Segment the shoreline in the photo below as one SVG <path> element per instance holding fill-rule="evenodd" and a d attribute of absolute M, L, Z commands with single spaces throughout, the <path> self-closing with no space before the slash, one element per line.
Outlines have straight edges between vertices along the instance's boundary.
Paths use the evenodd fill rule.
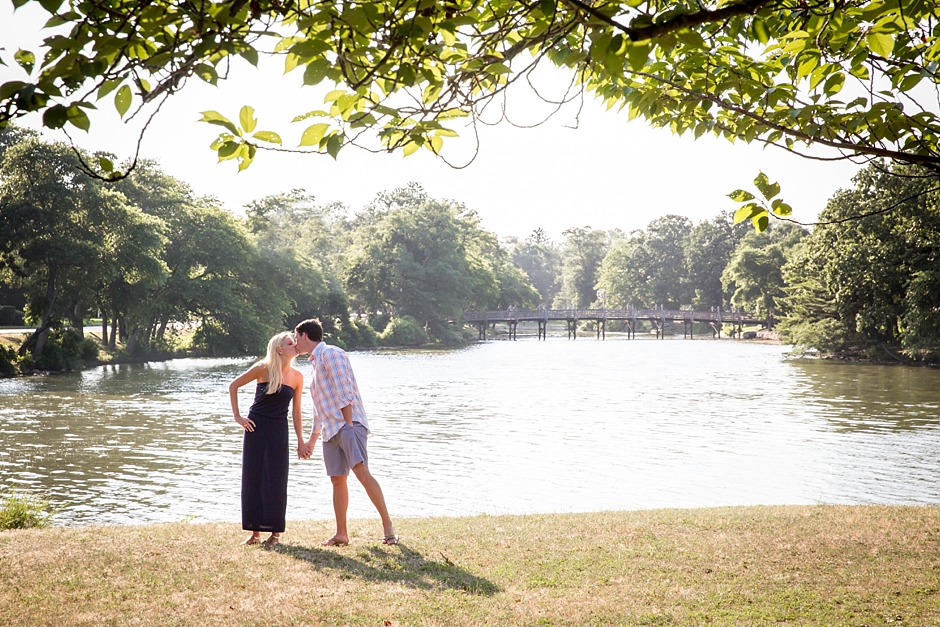
<path fill-rule="evenodd" d="M 379 519 L 350 520 L 351 545 L 345 548 L 319 547 L 332 531 L 332 521 L 290 521 L 279 548 L 240 547 L 244 534 L 237 523 L 170 523 L 133 526 L 89 526 L 0 532 L 0 625 L 121 624 L 158 625 L 464 625 L 872 625 L 890 622 L 924 626 L 940 623 L 940 506 L 813 505 L 619 511 L 570 514 L 411 518 L 395 520 L 402 542 L 398 547 L 381 546 Z"/>

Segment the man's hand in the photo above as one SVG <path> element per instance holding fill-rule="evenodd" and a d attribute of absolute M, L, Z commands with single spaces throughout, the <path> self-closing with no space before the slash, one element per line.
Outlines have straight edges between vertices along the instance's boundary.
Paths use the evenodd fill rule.
<path fill-rule="evenodd" d="M 303 459 L 307 459 L 311 456 L 312 451 L 311 447 L 309 447 L 307 442 L 302 441 L 297 445 L 297 450 L 298 458 Z"/>

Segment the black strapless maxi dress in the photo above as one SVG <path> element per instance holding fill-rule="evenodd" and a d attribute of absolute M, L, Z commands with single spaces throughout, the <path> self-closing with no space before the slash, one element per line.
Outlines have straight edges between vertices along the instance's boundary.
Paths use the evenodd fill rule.
<path fill-rule="evenodd" d="M 242 476 L 241 497 L 243 530 L 278 533 L 285 531 L 289 459 L 288 409 L 295 391 L 284 384 L 276 394 L 267 395 L 268 383 L 259 383 L 256 388 L 255 399 L 247 416 L 255 423 L 254 431 L 244 433 L 242 462 Z"/>

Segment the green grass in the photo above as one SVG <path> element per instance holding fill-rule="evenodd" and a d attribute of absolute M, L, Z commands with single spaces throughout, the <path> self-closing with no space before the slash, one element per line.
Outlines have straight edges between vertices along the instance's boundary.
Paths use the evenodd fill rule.
<path fill-rule="evenodd" d="M 940 507 L 792 506 L 613 512 L 582 514 L 405 519 L 396 521 L 403 543 L 396 547 L 382 546 L 378 520 L 352 521 L 352 544 L 342 548 L 321 548 L 318 542 L 332 533 L 330 522 L 289 522 L 281 547 L 273 549 L 239 546 L 245 535 L 236 524 L 168 524 L 141 526 L 60 528 L 0 532 L 0 625 L 356 625 L 387 626 L 540 625 L 655 626 L 940 625 Z"/>
<path fill-rule="evenodd" d="M 23 495 L 11 490 L 11 492 L 0 492 L 0 530 L 43 528 L 50 526 L 50 519 L 54 512 L 50 509 L 47 501 L 28 495 Z"/>

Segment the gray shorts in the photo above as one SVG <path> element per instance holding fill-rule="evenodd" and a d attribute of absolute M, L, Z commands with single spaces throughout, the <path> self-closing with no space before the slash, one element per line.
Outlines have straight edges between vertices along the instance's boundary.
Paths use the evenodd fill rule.
<path fill-rule="evenodd" d="M 354 422 L 352 426 L 344 424 L 338 432 L 329 440 L 323 443 L 323 458 L 328 476 L 344 476 L 349 474 L 349 470 L 361 462 L 368 467 L 367 440 L 368 430 L 358 422 Z"/>

